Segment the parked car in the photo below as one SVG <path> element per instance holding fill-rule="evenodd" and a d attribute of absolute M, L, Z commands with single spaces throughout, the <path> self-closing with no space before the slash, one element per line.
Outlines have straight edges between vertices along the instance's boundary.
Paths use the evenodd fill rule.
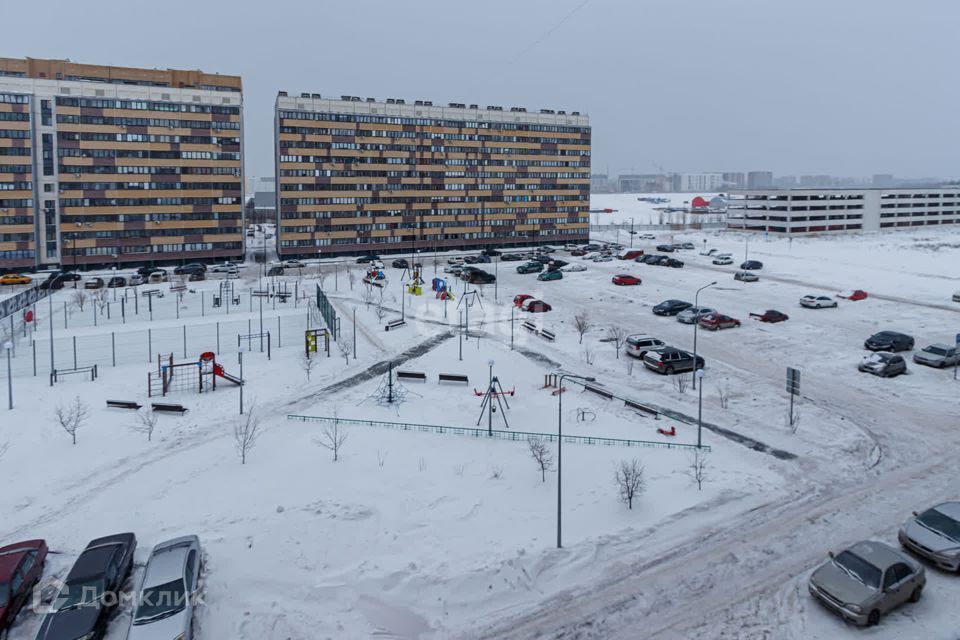
<path fill-rule="evenodd" d="M 644 251 L 637 249 L 631 249 L 622 251 L 618 254 L 617 258 L 623 260 L 633 260 L 644 255 Z"/>
<path fill-rule="evenodd" d="M 104 287 L 105 283 L 104 279 L 99 277 L 92 277 L 87 279 L 84 283 L 84 289 L 99 289 Z"/>
<path fill-rule="evenodd" d="M 686 309 L 690 308 L 692 304 L 685 301 L 673 299 L 668 299 L 654 306 L 652 310 L 654 314 L 664 316 L 674 316 Z"/>
<path fill-rule="evenodd" d="M 7 274 L 0 276 L 0 285 L 26 285 L 31 283 L 33 279 L 28 276 L 20 274 Z"/>
<path fill-rule="evenodd" d="M 864 357 L 858 366 L 858 370 L 882 377 L 892 377 L 906 372 L 907 370 L 905 361 L 902 356 L 892 353 L 883 351 L 879 351 Z"/>
<path fill-rule="evenodd" d="M 702 256 L 706 256 L 708 257 L 713 256 L 718 253 L 718 250 L 714 248 L 710 248 L 700 252 L 701 257 Z"/>
<path fill-rule="evenodd" d="M 236 270 L 240 267 L 238 264 L 228 261 L 219 264 L 211 265 L 208 270 L 213 273 L 228 273 Z"/>
<path fill-rule="evenodd" d="M 478 256 L 476 256 L 471 255 L 463 257 L 463 262 L 466 264 L 474 264 L 479 261 L 478 260 Z"/>
<path fill-rule="evenodd" d="M 559 268 L 563 272 L 579 272 L 586 271 L 587 267 L 585 265 L 577 263 L 570 263 Z"/>
<path fill-rule="evenodd" d="M 660 266 L 665 266 L 673 268 L 681 268 L 684 266 L 684 262 L 680 260 L 671 257 L 667 257 L 666 259 L 659 262 Z"/>
<path fill-rule="evenodd" d="M 391 266 L 394 268 L 405 269 L 409 268 L 409 264 L 407 260 L 403 258 L 397 258 L 392 261 Z"/>
<path fill-rule="evenodd" d="M 691 306 L 681 311 L 676 315 L 677 321 L 686 324 L 692 324 L 698 321 L 701 317 L 710 313 L 713 313 L 717 310 L 707 307 L 695 307 L 691 305 Z"/>
<path fill-rule="evenodd" d="M 144 277 L 137 273 L 136 273 L 128 277 L 128 286 L 137 286 L 143 284 L 145 281 Z"/>
<path fill-rule="evenodd" d="M 537 276 L 537 280 L 542 281 L 548 281 L 559 280 L 563 278 L 563 273 L 559 270 L 548 270 L 541 273 Z"/>
<path fill-rule="evenodd" d="M 560 259 L 553 259 L 546 265 L 548 269 L 560 269 L 572 263 L 568 262 Z M 584 265 L 583 269 L 585 270 L 586 268 Z M 583 266 L 582 264 L 578 266 Z"/>
<path fill-rule="evenodd" d="M 776 310 L 771 309 L 761 312 L 753 312 L 749 314 L 749 317 L 754 318 L 762 322 L 771 323 L 776 323 L 785 321 L 789 319 L 789 316 Z"/>
<path fill-rule="evenodd" d="M 938 368 L 942 368 L 952 366 L 957 366 L 960 361 L 960 347 L 943 344 L 934 344 L 926 347 L 913 355 L 913 359 L 916 363 Z"/>
<path fill-rule="evenodd" d="M 873 541 L 862 541 L 835 555 L 830 552 L 830 559 L 812 573 L 809 583 L 809 592 L 829 609 L 859 626 L 870 626 L 878 624 L 881 616 L 907 601 L 915 602 L 920 599 L 926 580 L 924 568 L 915 560 L 887 544 Z"/>
<path fill-rule="evenodd" d="M 864 348 L 874 351 L 890 351 L 892 352 L 913 350 L 914 346 L 914 341 L 913 337 L 899 332 L 891 331 L 881 331 L 869 337 L 864 344 Z"/>
<path fill-rule="evenodd" d="M 64 283 L 63 279 L 58 276 L 56 277 L 52 277 L 45 280 L 38 285 L 39 289 L 44 290 L 58 290 L 64 288 Z"/>
<path fill-rule="evenodd" d="M 527 294 L 519 294 L 514 297 L 513 301 L 514 307 L 520 308 L 525 300 L 534 298 L 534 296 Z"/>
<path fill-rule="evenodd" d="M 868 295 L 866 291 L 857 289 L 859 290 L 849 290 L 838 293 L 837 297 L 845 299 L 852 301 L 857 301 L 867 299 Z"/>
<path fill-rule="evenodd" d="M 167 277 L 166 271 L 161 269 L 161 270 L 154 271 L 149 274 L 147 279 L 150 284 L 156 284 L 164 282 L 168 280 L 168 275 Z"/>
<path fill-rule="evenodd" d="M 274 265 L 270 266 L 266 273 L 266 277 L 284 276 L 284 267 L 281 265 Z"/>
<path fill-rule="evenodd" d="M 160 273 L 167 276 L 167 270 L 162 268 L 156 267 L 149 267 L 146 266 L 138 268 L 137 273 L 147 278 L 154 273 Z"/>
<path fill-rule="evenodd" d="M 531 262 L 533 261 L 519 265 L 516 269 L 517 273 L 522 274 L 537 273 L 543 270 L 543 264 L 539 262 Z"/>
<path fill-rule="evenodd" d="M 92 540 L 75 562 L 54 600 L 51 612 L 46 614 L 36 636 L 38 640 L 71 640 L 103 637 L 109 617 L 120 600 L 118 596 L 123 584 L 131 573 L 136 542 L 134 533 L 124 533 Z"/>
<path fill-rule="evenodd" d="M 34 587 L 41 578 L 48 550 L 45 540 L 29 540 L 0 548 L 0 636 L 9 629 L 20 611 L 27 602 Z"/>
<path fill-rule="evenodd" d="M 198 536 L 186 536 L 161 543 L 154 547 L 148 560 L 138 594 L 128 633 L 127 640 L 158 640 L 162 638 L 174 640 L 193 640 L 192 621 L 201 572 L 202 558 Z"/>
<path fill-rule="evenodd" d="M 538 262 L 545 265 L 553 259 L 549 255 L 543 254 L 536 254 L 529 260 L 533 262 Z"/>
<path fill-rule="evenodd" d="M 619 286 L 623 286 L 640 285 L 642 281 L 640 278 L 629 274 L 618 274 L 612 277 L 612 283 Z"/>
<path fill-rule="evenodd" d="M 587 251 L 583 249 L 578 249 L 570 252 L 571 257 L 572 256 L 579 256 L 577 257 L 583 256 L 587 254 Z"/>
<path fill-rule="evenodd" d="M 648 350 L 662 348 L 666 346 L 665 342 L 656 338 L 646 335 L 639 334 L 628 336 L 626 340 L 624 349 L 627 354 L 637 358 L 643 358 Z"/>
<path fill-rule="evenodd" d="M 675 248 L 673 244 L 662 244 L 656 246 L 656 250 L 660 252 L 667 253 L 674 252 Z"/>
<path fill-rule="evenodd" d="M 501 252 L 495 248 L 490 247 L 483 249 L 482 254 L 483 255 L 491 257 L 501 256 Z"/>
<path fill-rule="evenodd" d="M 543 253 L 552 253 L 556 252 L 556 248 L 550 245 L 544 245 L 540 247 L 539 246 L 538 250 Z"/>
<path fill-rule="evenodd" d="M 812 308 L 816 309 L 833 307 L 835 309 L 838 305 L 837 301 L 832 297 L 823 295 L 819 296 L 811 295 L 806 295 L 801 297 L 799 302 L 801 306 L 808 308 Z"/>
<path fill-rule="evenodd" d="M 481 254 L 475 257 L 474 263 L 483 264 L 488 264 L 492 262 L 491 257 L 485 254 L 481 253 Z"/>
<path fill-rule="evenodd" d="M 640 239 L 647 240 L 655 240 L 656 238 L 657 237 L 653 234 L 648 233 L 644 233 L 639 236 Z"/>
<path fill-rule="evenodd" d="M 306 264 L 301 261 L 296 259 L 287 259 L 280 262 L 284 268 L 296 269 L 300 269 L 305 268 Z"/>
<path fill-rule="evenodd" d="M 763 268 L 762 262 L 754 260 L 747 260 L 740 264 L 740 269 L 747 270 L 759 270 Z"/>
<path fill-rule="evenodd" d="M 747 271 L 737 271 L 734 276 L 734 279 L 739 281 L 746 282 L 755 282 L 759 280 L 759 276 L 753 272 Z"/>
<path fill-rule="evenodd" d="M 668 258 L 662 254 L 648 254 L 638 259 L 637 258 L 637 262 L 645 264 L 654 264 L 658 263 L 661 258 Z"/>
<path fill-rule="evenodd" d="M 125 277 L 121 276 L 112 276 L 107 283 L 107 288 L 118 288 L 127 286 L 127 281 Z"/>
<path fill-rule="evenodd" d="M 643 358 L 643 363 L 649 369 L 667 375 L 694 370 L 694 355 L 674 347 L 664 347 L 659 349 L 652 349 L 647 351 Z M 696 360 L 696 369 L 702 369 L 705 365 L 703 357 L 697 355 Z"/>
<path fill-rule="evenodd" d="M 721 265 L 719 266 L 729 265 L 733 264 L 733 259 L 729 256 L 718 256 L 712 260 L 712 265 Z"/>
<path fill-rule="evenodd" d="M 443 273 L 451 274 L 455 276 L 459 276 L 462 271 L 464 267 L 463 265 L 448 265 L 443 268 Z"/>
<path fill-rule="evenodd" d="M 905 523 L 898 533 L 899 542 L 904 548 L 947 571 L 960 573 L 960 502 L 945 502 L 919 513 L 914 512 L 913 517 Z"/>
<path fill-rule="evenodd" d="M 648 264 L 658 266 L 662 266 L 668 264 L 672 259 L 671 257 L 663 254 L 656 254 L 653 258 Z"/>
<path fill-rule="evenodd" d="M 189 263 L 175 267 L 173 271 L 174 275 L 187 275 L 198 272 L 205 273 L 207 269 L 205 265 L 201 263 Z"/>
<path fill-rule="evenodd" d="M 378 260 L 380 260 L 380 256 L 376 254 L 368 254 L 356 258 L 356 264 L 362 264 L 369 263 Z"/>
<path fill-rule="evenodd" d="M 198 271 L 193 271 L 188 276 L 188 281 L 193 282 L 206 280 L 206 273 Z"/>
<path fill-rule="evenodd" d="M 609 262 L 613 260 L 613 257 L 609 255 L 598 255 L 591 260 L 594 262 Z"/>
<path fill-rule="evenodd" d="M 551 312 L 552 306 L 538 299 L 532 299 L 524 302 L 521 307 L 522 310 L 533 313 L 542 312 Z"/>
<path fill-rule="evenodd" d="M 491 284 L 496 281 L 495 275 L 482 270 L 476 270 L 469 273 L 466 279 L 468 283 L 480 285 Z"/>
<path fill-rule="evenodd" d="M 513 253 L 505 254 L 501 255 L 500 260 L 503 261 L 519 261 L 524 259 L 520 254 Z"/>
<path fill-rule="evenodd" d="M 683 242 L 678 244 L 674 244 L 674 247 L 685 250 L 691 250 L 695 249 L 695 245 L 691 242 Z"/>
<path fill-rule="evenodd" d="M 738 319 L 722 314 L 714 312 L 701 316 L 698 321 L 699 326 L 705 329 L 716 330 L 731 328 L 738 328 L 742 325 Z"/>

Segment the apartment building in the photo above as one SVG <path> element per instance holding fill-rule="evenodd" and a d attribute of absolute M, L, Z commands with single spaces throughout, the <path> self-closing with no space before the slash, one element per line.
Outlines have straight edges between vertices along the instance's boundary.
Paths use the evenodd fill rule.
<path fill-rule="evenodd" d="M 726 225 L 732 229 L 783 234 L 838 233 L 850 233 L 912 227 L 960 224 L 960 186 L 937 188 L 895 189 L 783 189 L 751 190 L 730 195 Z"/>
<path fill-rule="evenodd" d="M 436 107 L 429 101 L 377 100 L 348 96 L 333 99 L 314 94 L 289 95 L 279 92 L 275 114 L 278 250 L 281 257 L 349 255 L 371 252 L 408 252 L 461 248 L 519 246 L 584 241 L 588 239 L 591 132 L 587 116 L 574 112 L 512 108 L 455 103 Z"/>
<path fill-rule="evenodd" d="M 0 268 L 9 270 L 35 267 L 174 263 L 200 259 L 243 257 L 242 207 L 242 88 L 240 78 L 196 71 L 158 70 L 79 64 L 68 61 L 0 58 Z"/>

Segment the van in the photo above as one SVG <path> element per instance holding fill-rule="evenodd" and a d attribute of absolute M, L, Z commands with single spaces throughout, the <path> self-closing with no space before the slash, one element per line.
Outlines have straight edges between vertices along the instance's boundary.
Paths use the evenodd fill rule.
<path fill-rule="evenodd" d="M 622 260 L 633 260 L 639 257 L 644 255 L 644 251 L 639 249 L 627 249 L 620 252 L 617 257 Z"/>

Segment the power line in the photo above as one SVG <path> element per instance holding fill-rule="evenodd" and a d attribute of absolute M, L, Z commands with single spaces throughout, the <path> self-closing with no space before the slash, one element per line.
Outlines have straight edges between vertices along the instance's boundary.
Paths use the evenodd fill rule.
<path fill-rule="evenodd" d="M 515 62 L 538 46 L 542 43 L 567 22 L 570 18 L 584 7 L 592 1 L 590 0 L 583 0 L 580 4 L 575 7 L 569 12 L 553 27 L 547 31 L 540 37 L 510 60 L 511 63 Z"/>

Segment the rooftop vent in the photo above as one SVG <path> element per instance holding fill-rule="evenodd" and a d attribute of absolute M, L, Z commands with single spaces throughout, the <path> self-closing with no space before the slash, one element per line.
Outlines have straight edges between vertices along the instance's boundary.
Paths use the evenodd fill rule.
<path fill-rule="evenodd" d="M 281 97 L 286 97 L 288 96 L 288 92 L 286 91 L 279 91 L 278 94 Z"/>
<path fill-rule="evenodd" d="M 504 107 L 500 106 L 496 106 L 488 105 L 486 108 L 487 110 L 502 111 Z"/>
<path fill-rule="evenodd" d="M 300 94 L 301 99 L 302 98 L 309 98 L 311 97 L 310 93 L 306 92 L 304 92 Z"/>
<path fill-rule="evenodd" d="M 525 112 L 527 111 L 526 108 L 518 107 L 512 107 L 511 110 L 511 112 Z"/>

